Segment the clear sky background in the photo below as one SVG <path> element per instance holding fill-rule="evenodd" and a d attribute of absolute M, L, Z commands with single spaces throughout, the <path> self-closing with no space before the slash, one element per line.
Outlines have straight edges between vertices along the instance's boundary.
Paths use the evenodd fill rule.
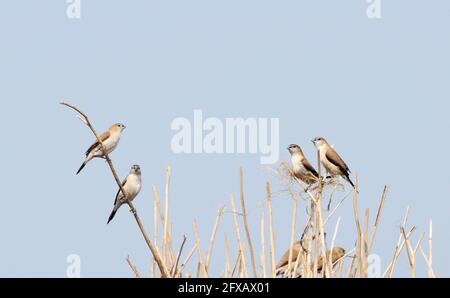
<path fill-rule="evenodd" d="M 255 245 L 259 252 L 259 223 L 266 179 L 273 183 L 277 258 L 287 249 L 290 235 L 291 201 L 276 177 L 259 162 L 259 155 L 175 155 L 170 148 L 172 120 L 177 117 L 192 118 L 194 109 L 202 109 L 204 117 L 278 117 L 280 121 L 280 161 L 288 159 L 287 144 L 299 143 L 314 163 L 315 150 L 309 140 L 316 135 L 327 136 L 360 179 L 360 211 L 370 207 L 373 220 L 384 184 L 390 184 L 390 188 L 373 252 L 380 255 L 383 272 L 392 257 L 405 208 L 410 205 L 410 223 L 417 225 L 414 244 L 421 232 L 427 232 L 430 218 L 434 225 L 434 268 L 438 276 L 450 276 L 449 237 L 450 191 L 448 185 L 449 139 L 450 5 L 448 1 L 382 1 L 382 20 L 369 19 L 366 14 L 367 1 L 288 1 L 238 0 L 128 1 L 82 0 L 82 19 L 67 19 L 65 1 L 21 1 L 3 1 L 0 5 L 0 76 L 1 120 L 3 125 L 0 178 L 2 189 L 0 216 L 0 277 L 65 276 L 69 253 L 81 256 L 81 272 L 84 277 L 128 277 L 132 275 L 125 261 L 128 253 L 144 275 L 150 272 L 149 252 L 132 216 L 123 207 L 110 225 L 105 225 L 117 190 L 106 164 L 100 160 L 92 161 L 79 176 L 74 176 L 93 137 L 73 113 L 57 104 L 64 99 L 76 104 L 91 117 L 98 131 L 104 131 L 112 122 L 122 122 L 127 126 L 119 147 L 111 156 L 120 175 L 125 176 L 133 163 L 140 163 L 143 175 L 143 189 L 135 203 L 147 228 L 151 231 L 153 183 L 163 194 L 166 164 L 173 167 L 170 214 L 173 221 L 175 247 L 179 247 L 183 233 L 188 237 L 186 251 L 193 246 L 192 220 L 198 221 L 203 251 L 206 251 L 217 208 L 229 202 L 229 192 L 239 193 L 239 166 L 244 166 L 247 207 Z M 210 272 L 219 277 L 224 270 L 223 241 L 225 233 L 231 240 L 233 258 L 237 252 L 231 214 L 227 213 L 220 224 Z M 337 244 L 351 248 L 355 241 L 352 201 L 347 200 L 338 212 L 342 219 Z M 404 253 L 395 276 L 408 276 L 409 272 Z M 303 200 L 299 209 L 299 222 L 305 222 L 305 204 Z M 425 265 L 419 255 L 418 272 L 423 277 Z M 332 233 L 334 222 L 327 229 Z"/>

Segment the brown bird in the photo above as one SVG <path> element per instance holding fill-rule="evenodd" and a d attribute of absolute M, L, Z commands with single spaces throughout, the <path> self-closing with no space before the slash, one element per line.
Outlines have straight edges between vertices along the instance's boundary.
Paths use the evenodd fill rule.
<path fill-rule="evenodd" d="M 325 168 L 328 173 L 332 176 L 340 176 L 350 183 L 353 188 L 355 188 L 354 184 L 351 180 L 349 176 L 351 172 L 347 165 L 337 153 L 328 143 L 324 138 L 320 137 L 316 137 L 312 142 L 313 142 L 319 152 L 321 162 Z"/>
<path fill-rule="evenodd" d="M 290 252 L 288 249 L 283 255 L 276 267 L 276 274 L 280 276 L 287 277 L 287 272 L 289 261 L 289 256 Z M 334 268 L 339 260 L 343 258 L 345 254 L 345 249 L 338 247 L 334 247 L 332 251 L 327 251 L 326 254 L 327 258 L 329 258 L 331 253 L 332 264 Z M 292 251 L 291 266 L 294 266 L 298 256 L 303 250 L 302 246 L 301 241 L 298 241 L 293 244 Z M 317 273 L 321 273 L 323 266 L 323 259 L 321 255 L 317 259 Z M 314 264 L 311 264 L 311 270 L 313 270 Z M 301 277 L 301 274 L 297 273 L 297 277 Z M 300 259 L 298 264 L 301 264 Z"/>
<path fill-rule="evenodd" d="M 103 148 L 108 154 L 112 152 L 117 146 L 120 140 L 121 135 L 122 131 L 126 128 L 123 124 L 119 123 L 115 123 L 107 131 L 99 136 L 99 138 L 103 146 Z M 79 169 L 76 174 L 79 174 L 89 161 L 96 157 L 104 157 L 104 154 L 102 150 L 102 147 L 98 141 L 99 140 L 95 140 L 95 142 L 90 146 L 86 152 L 86 158 L 85 160 Z"/>
<path fill-rule="evenodd" d="M 276 266 L 276 274 L 279 275 L 286 276 L 286 272 L 288 268 L 290 251 L 289 248 L 283 255 L 280 260 Z M 291 264 L 295 264 L 296 261 L 299 254 L 299 253 L 303 251 L 301 240 L 296 242 L 295 242 L 292 247 L 292 251 Z"/>
<path fill-rule="evenodd" d="M 337 265 L 337 261 L 338 261 L 344 257 L 345 253 L 345 249 L 344 249 L 340 247 L 334 247 L 332 251 L 327 251 L 326 253 L 326 257 L 329 258 L 331 253 L 331 257 L 333 268 Z M 317 269 L 320 274 L 323 268 L 323 257 L 321 256 L 320 255 L 317 261 Z"/>
<path fill-rule="evenodd" d="M 314 183 L 318 181 L 318 173 L 305 157 L 303 152 L 300 146 L 296 144 L 292 144 L 287 148 L 291 155 L 291 160 L 293 173 L 295 177 L 299 179 L 309 185 Z"/>

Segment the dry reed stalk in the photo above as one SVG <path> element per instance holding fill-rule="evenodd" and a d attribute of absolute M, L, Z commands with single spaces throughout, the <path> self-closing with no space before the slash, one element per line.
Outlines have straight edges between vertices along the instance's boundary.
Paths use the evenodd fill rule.
<path fill-rule="evenodd" d="M 330 269 L 331 265 L 328 264 L 326 255 L 327 247 L 326 249 L 324 224 L 322 212 L 323 185 L 321 173 L 321 168 L 320 153 L 318 149 L 317 152 L 318 173 L 319 179 L 319 186 L 316 198 L 312 201 L 315 203 L 317 212 L 316 213 L 316 220 L 318 224 L 319 234 L 320 245 L 322 249 L 322 272 L 324 277 L 329 277 L 331 273 Z M 316 273 L 316 266 L 314 270 Z M 315 259 L 319 259 L 316 256 Z"/>
<path fill-rule="evenodd" d="M 324 222 L 324 226 L 326 226 L 328 222 L 332 217 L 337 210 L 338 210 L 341 205 L 348 197 L 351 193 L 350 193 L 346 195 L 345 194 L 344 198 L 339 201 L 339 202 L 328 215 Z"/>
<path fill-rule="evenodd" d="M 267 278 L 266 258 L 265 243 L 265 214 L 263 209 L 262 213 L 261 222 L 260 232 L 261 230 L 261 256 L 262 272 L 262 276 L 263 278 Z"/>
<path fill-rule="evenodd" d="M 197 243 L 196 242 L 182 263 L 179 270 L 177 270 L 177 272 L 176 276 L 181 275 L 182 271 L 186 266 L 190 259 L 194 253 L 197 247 Z"/>
<path fill-rule="evenodd" d="M 403 247 L 402 239 L 403 239 L 401 232 L 400 234 L 397 243 L 397 244 L 394 251 L 394 255 L 392 260 L 389 264 L 386 270 L 383 275 L 385 278 L 388 273 L 391 278 L 392 276 L 392 275 L 394 264 Z M 405 227 L 408 219 L 409 213 L 409 206 L 407 206 L 404 217 L 402 223 L 401 227 Z"/>
<path fill-rule="evenodd" d="M 405 244 L 405 240 L 403 237 L 402 233 L 400 232 L 401 241 L 400 242 L 397 246 L 394 255 L 393 260 L 389 263 L 388 267 L 385 272 L 383 276 L 386 276 L 388 273 L 388 277 L 391 278 L 392 278 L 395 265 L 400 254 Z M 415 229 L 416 228 L 414 225 L 406 235 L 406 239 L 410 239 L 409 238 Z"/>
<path fill-rule="evenodd" d="M 385 199 L 386 199 L 389 188 L 387 185 L 384 188 L 381 198 L 379 207 L 378 208 L 376 218 L 372 230 L 369 243 L 369 253 L 371 251 L 376 233 L 379 223 L 381 217 L 381 213 L 384 206 Z"/>
<path fill-rule="evenodd" d="M 171 170 L 169 165 L 166 168 L 166 173 L 165 194 L 165 206 L 163 226 L 163 241 L 162 248 L 164 259 L 167 263 L 168 257 L 168 225 L 169 217 L 168 219 L 169 205 L 169 199 L 170 179 L 170 174 Z"/>
<path fill-rule="evenodd" d="M 249 227 L 247 219 L 247 215 L 244 197 L 244 188 L 243 173 L 243 169 L 241 166 L 240 171 L 240 199 L 242 211 L 242 217 L 247 240 L 248 243 L 252 269 L 253 273 L 253 277 L 256 278 L 258 277 L 253 246 Z"/>
<path fill-rule="evenodd" d="M 211 235 L 210 240 L 209 248 L 208 249 L 205 263 L 206 271 L 208 271 L 209 266 L 213 248 L 214 246 L 214 242 L 216 234 L 217 229 L 219 224 L 220 219 L 223 213 L 225 206 L 221 206 L 217 211 L 217 213 L 214 225 L 212 231 Z"/>
<path fill-rule="evenodd" d="M 324 277 L 330 277 L 331 275 L 331 269 L 332 265 L 327 262 L 326 252 L 327 250 L 325 240 L 325 232 L 322 213 L 322 204 L 321 206 L 322 197 L 318 197 L 317 202 L 317 211 L 318 221 L 319 235 L 320 245 L 322 249 L 322 254 L 323 266 L 322 264 L 323 269 L 322 269 Z"/>
<path fill-rule="evenodd" d="M 292 278 L 295 274 L 295 271 L 291 271 L 292 269 L 291 265 L 292 265 L 293 252 L 293 248 L 295 240 L 296 228 L 297 207 L 297 200 L 294 194 L 291 191 L 292 211 L 291 230 L 291 234 L 289 251 L 288 264 L 287 271 L 287 275 L 288 277 L 290 273 Z"/>
<path fill-rule="evenodd" d="M 298 272 L 298 267 L 300 263 L 300 260 L 302 260 L 301 262 L 302 264 L 306 264 L 307 263 L 306 258 L 306 252 L 304 246 L 304 241 L 305 231 L 304 231 L 300 240 L 300 244 L 301 248 L 296 258 L 293 270 L 294 274 L 292 275 L 293 279 L 295 277 L 295 273 Z M 306 269 L 302 268 L 302 276 L 307 276 L 308 273 L 303 271 Z M 309 229 L 309 221 L 308 219 L 305 229 Z"/>
<path fill-rule="evenodd" d="M 155 185 L 153 185 L 152 188 L 154 196 L 153 203 L 153 230 L 155 247 L 158 251 L 158 245 L 157 247 L 158 239 L 158 201 L 157 203 L 158 197 L 157 191 Z M 156 278 L 156 263 L 153 258 L 152 265 L 152 276 Z"/>
<path fill-rule="evenodd" d="M 65 102 L 60 102 L 60 104 L 68 107 L 76 111 L 80 116 L 79 118 L 85 123 L 92 132 L 99 143 L 104 154 L 104 156 L 110 168 L 112 174 L 120 190 L 124 196 L 132 214 L 133 214 L 146 243 L 149 248 L 151 252 L 153 257 L 157 263 L 161 273 L 161 277 L 169 277 L 169 273 L 157 250 L 153 245 L 137 213 L 137 211 L 131 201 L 126 198 L 126 194 L 122 186 L 122 184 L 109 157 L 108 153 L 103 150 L 103 145 L 95 129 L 90 122 L 89 118 L 84 114 L 81 110 L 74 106 Z"/>
<path fill-rule="evenodd" d="M 423 240 L 425 235 L 424 234 L 423 232 L 420 236 L 418 241 L 414 249 L 413 248 L 414 254 L 416 254 Z"/>
<path fill-rule="evenodd" d="M 334 231 L 330 248 L 330 252 L 332 252 L 335 246 L 335 242 L 336 238 L 340 223 L 341 219 L 341 217 L 338 217 L 335 227 Z M 328 262 L 331 266 L 330 271 L 330 278 L 332 274 L 333 261 L 332 260 L 332 253 L 329 254 Z"/>
<path fill-rule="evenodd" d="M 401 231 L 401 233 L 404 238 L 405 245 L 405 249 L 407 253 L 412 278 L 415 278 L 416 276 L 415 265 L 415 253 L 412 248 L 409 240 L 406 236 L 406 234 L 404 229 L 402 226 Z"/>
<path fill-rule="evenodd" d="M 420 251 L 427 265 L 428 273 L 428 277 L 431 278 L 436 278 L 436 276 L 433 269 L 432 268 L 432 237 L 433 233 L 432 228 L 432 221 L 430 218 L 429 227 L 429 235 L 428 240 L 429 252 L 427 257 L 426 253 L 423 250 L 421 246 L 422 245 L 418 245 Z"/>
<path fill-rule="evenodd" d="M 173 220 L 170 220 L 168 231 L 167 241 L 167 245 L 168 249 L 167 248 L 168 257 L 168 261 L 165 266 L 170 265 L 167 267 L 171 267 L 174 264 L 175 260 L 175 254 L 174 254 L 172 238 L 173 232 Z"/>
<path fill-rule="evenodd" d="M 227 278 L 231 278 L 230 258 L 229 248 L 229 244 L 227 236 L 225 234 L 224 238 L 225 252 L 226 263 L 225 264 L 225 277 Z"/>
<path fill-rule="evenodd" d="M 313 274 L 313 270 L 311 264 L 312 241 L 312 234 L 313 216 L 313 209 L 310 209 L 310 217 L 307 224 L 307 237 L 306 239 L 307 243 L 306 262 L 304 263 L 303 270 L 303 276 L 310 278 L 314 277 Z M 309 208 L 313 208 L 312 203 Z"/>
<path fill-rule="evenodd" d="M 344 261 L 342 260 L 343 261 L 339 262 L 337 270 L 335 271 L 335 275 L 334 277 L 338 278 L 342 278 L 342 276 L 344 265 Z"/>
<path fill-rule="evenodd" d="M 202 277 L 207 278 L 208 276 L 203 260 L 203 258 L 200 245 L 200 241 L 197 224 L 195 220 L 193 222 L 193 227 L 198 256 L 198 262 L 199 266 L 197 275 L 200 277 Z"/>
<path fill-rule="evenodd" d="M 351 259 L 351 261 L 349 265 L 347 274 L 347 278 L 352 278 L 352 275 L 354 263 L 356 258 L 357 258 L 356 253 L 355 253 Z"/>
<path fill-rule="evenodd" d="M 317 275 L 318 267 L 318 263 L 319 247 L 319 225 L 318 216 L 317 205 L 315 205 L 312 213 L 314 214 L 314 254 L 313 269 L 312 276 L 314 279 Z"/>
<path fill-rule="evenodd" d="M 364 223 L 363 242 L 364 253 L 363 270 L 363 277 L 367 278 L 368 276 L 368 255 L 369 257 L 368 250 L 368 236 L 369 216 L 369 210 L 367 207 L 365 211 Z"/>
<path fill-rule="evenodd" d="M 432 256 L 432 252 L 433 244 L 432 246 L 433 231 L 433 227 L 432 220 L 430 220 L 429 227 L 429 254 L 428 258 L 429 268 L 429 276 L 431 276 L 434 278 L 436 277 L 432 268 L 432 263 L 433 259 Z"/>
<path fill-rule="evenodd" d="M 248 276 L 247 273 L 246 267 L 245 254 L 244 245 L 243 245 L 239 226 L 238 217 L 238 213 L 236 209 L 234 198 L 234 194 L 230 194 L 230 200 L 231 208 L 233 216 L 234 226 L 237 239 L 240 253 L 241 253 L 241 258 L 240 260 L 241 268 L 240 272 L 246 277 Z"/>
<path fill-rule="evenodd" d="M 171 276 L 175 278 L 178 271 L 178 266 L 181 255 L 185 244 L 187 239 L 185 235 L 183 237 L 182 243 L 178 252 L 177 256 L 176 261 L 171 271 Z"/>
<path fill-rule="evenodd" d="M 152 191 L 154 195 L 155 201 L 156 199 L 157 210 L 159 214 L 161 223 L 163 223 L 165 222 L 164 215 L 161 205 L 161 201 L 160 196 L 157 190 L 156 186 L 153 185 L 152 190 Z M 162 238 L 161 241 L 163 240 Z M 162 241 L 161 244 L 162 246 Z"/>
<path fill-rule="evenodd" d="M 231 275 L 231 279 L 234 276 L 237 268 L 240 263 L 241 257 L 242 255 L 240 250 L 238 250 L 238 252 L 233 268 Z"/>
<path fill-rule="evenodd" d="M 356 177 L 354 193 L 354 201 L 353 205 L 354 209 L 354 214 L 357 230 L 357 256 L 358 260 L 357 267 L 358 276 L 361 277 L 362 271 L 362 241 L 361 228 L 357 203 L 358 191 L 358 178 Z"/>
<path fill-rule="evenodd" d="M 275 278 L 276 276 L 276 272 L 275 274 L 276 269 L 275 254 L 275 242 L 273 224 L 273 219 L 272 202 L 270 188 L 270 183 L 266 181 L 266 197 L 269 214 L 269 225 L 270 247 L 270 252 L 269 250 L 271 268 L 270 277 Z"/>
<path fill-rule="evenodd" d="M 133 273 L 135 277 L 136 278 L 140 278 L 141 276 L 137 269 L 137 268 L 132 262 L 129 255 L 128 255 L 126 259 L 127 262 Z"/>

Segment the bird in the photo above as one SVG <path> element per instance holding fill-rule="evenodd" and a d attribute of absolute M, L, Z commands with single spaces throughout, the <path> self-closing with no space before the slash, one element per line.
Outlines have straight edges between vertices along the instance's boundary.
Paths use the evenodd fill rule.
<path fill-rule="evenodd" d="M 278 276 L 281 275 L 284 277 L 288 277 L 287 272 L 289 261 L 290 250 L 287 250 L 282 257 L 276 267 L 276 272 Z M 336 266 L 338 261 L 344 257 L 346 252 L 344 248 L 338 247 L 334 247 L 333 250 L 326 252 L 326 257 L 329 258 L 331 254 L 331 261 L 333 269 Z M 291 266 L 295 266 L 295 263 L 300 252 L 304 250 L 301 240 L 294 243 L 292 247 L 292 251 Z M 317 272 L 321 273 L 323 269 L 323 258 L 320 254 L 317 259 Z M 300 278 L 302 277 L 301 272 L 300 265 L 295 275 L 295 276 Z M 313 271 L 314 264 L 313 262 L 310 266 Z M 300 259 L 298 264 L 301 264 Z"/>
<path fill-rule="evenodd" d="M 334 247 L 331 251 L 327 251 L 326 253 L 326 257 L 329 258 L 331 253 L 331 260 L 332 266 L 333 268 L 338 264 L 336 263 L 340 260 L 344 257 L 346 252 L 345 249 L 344 249 L 340 247 Z M 323 268 L 323 258 L 324 257 L 320 256 L 319 257 L 317 260 L 317 270 L 320 274 Z"/>
<path fill-rule="evenodd" d="M 305 157 L 303 152 L 300 146 L 296 144 L 292 144 L 287 148 L 291 155 L 291 160 L 293 173 L 295 177 L 299 179 L 309 185 L 314 183 L 314 182 L 318 181 L 319 177 L 318 173 Z"/>
<path fill-rule="evenodd" d="M 280 260 L 276 266 L 276 274 L 278 275 L 287 276 L 287 273 L 289 261 L 290 249 L 288 249 L 283 255 Z M 295 264 L 299 255 L 300 252 L 304 250 L 302 244 L 301 240 L 294 242 L 293 247 L 292 245 L 292 250 L 291 261 L 290 259 L 291 264 Z"/>
<path fill-rule="evenodd" d="M 96 157 L 104 158 L 104 154 L 102 150 L 102 145 L 107 154 L 109 154 L 116 148 L 120 140 L 121 135 L 122 131 L 127 127 L 120 123 L 116 123 L 111 125 L 109 129 L 105 132 L 99 136 L 101 143 L 97 140 L 87 149 L 86 153 L 86 158 L 85 160 L 79 169 L 76 174 L 78 175 L 81 171 L 86 165 L 89 161 Z"/>
<path fill-rule="evenodd" d="M 320 159 L 327 172 L 332 176 L 339 176 L 343 177 L 346 181 L 350 183 L 355 190 L 355 186 L 349 176 L 351 172 L 347 165 L 337 153 L 329 144 L 323 137 L 315 137 L 312 141 L 315 146 L 319 152 Z"/>
<path fill-rule="evenodd" d="M 116 195 L 114 203 L 114 207 L 108 219 L 107 225 L 113 219 L 117 211 L 123 204 L 127 202 L 126 200 L 131 201 L 138 195 L 141 189 L 141 170 L 139 165 L 133 165 L 131 168 L 129 173 L 122 183 L 122 187 L 126 195 L 126 198 L 123 194 L 120 187 Z"/>

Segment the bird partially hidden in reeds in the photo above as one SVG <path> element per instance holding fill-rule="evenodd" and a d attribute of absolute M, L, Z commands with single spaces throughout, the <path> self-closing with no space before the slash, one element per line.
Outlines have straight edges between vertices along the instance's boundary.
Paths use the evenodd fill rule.
<path fill-rule="evenodd" d="M 97 140 L 87 149 L 86 153 L 86 158 L 85 160 L 79 169 L 76 174 L 79 174 L 84 167 L 85 167 L 88 162 L 94 158 L 99 157 L 104 158 L 105 152 L 104 154 L 103 149 L 109 155 L 117 146 L 120 140 L 121 135 L 122 131 L 127 127 L 120 123 L 116 123 L 111 126 L 108 130 L 99 136 L 101 143 Z"/>
<path fill-rule="evenodd" d="M 305 252 L 301 240 L 294 243 L 292 247 L 291 266 L 291 270 L 294 270 L 295 264 L 297 262 L 297 258 L 299 258 L 299 265 L 295 274 L 295 277 L 301 278 L 302 276 L 300 268 L 301 268 L 301 256 L 298 255 Z M 276 272 L 277 276 L 288 277 L 293 272 L 289 273 L 288 271 L 290 250 L 287 250 L 283 255 L 276 267 Z M 333 268 L 337 265 L 338 261 L 340 261 L 345 255 L 345 249 L 338 247 L 334 247 L 333 250 L 326 252 L 326 257 L 329 258 L 331 253 L 331 260 Z M 317 261 L 317 272 L 320 273 L 322 272 L 324 262 L 322 256 L 318 256 Z M 314 263 L 311 264 L 311 270 L 315 269 L 314 268 Z"/>
<path fill-rule="evenodd" d="M 285 276 L 288 274 L 286 274 L 288 269 L 290 252 L 289 248 L 283 255 L 276 266 L 276 275 L 279 276 Z M 303 245 L 301 240 L 294 242 L 292 249 L 291 264 L 291 268 L 294 266 L 300 253 L 304 251 Z"/>
<path fill-rule="evenodd" d="M 117 211 L 122 205 L 128 201 L 133 201 L 134 199 L 139 193 L 141 189 L 141 171 L 139 165 L 133 165 L 128 175 L 122 183 L 122 187 L 126 195 L 125 197 L 120 188 L 116 195 L 114 203 L 114 207 L 108 219 L 108 224 L 114 217 Z"/>
<path fill-rule="evenodd" d="M 319 177 L 318 173 L 306 158 L 300 146 L 296 144 L 292 144 L 287 148 L 291 155 L 292 173 L 296 178 L 302 181 L 308 185 L 308 186 L 318 181 Z"/>
<path fill-rule="evenodd" d="M 319 152 L 320 160 L 327 172 L 331 176 L 340 176 L 344 178 L 348 183 L 350 183 L 353 188 L 355 188 L 355 184 L 351 181 L 350 176 L 351 171 L 347 165 L 328 142 L 324 138 L 320 137 L 316 137 L 312 141 L 316 147 Z"/>

